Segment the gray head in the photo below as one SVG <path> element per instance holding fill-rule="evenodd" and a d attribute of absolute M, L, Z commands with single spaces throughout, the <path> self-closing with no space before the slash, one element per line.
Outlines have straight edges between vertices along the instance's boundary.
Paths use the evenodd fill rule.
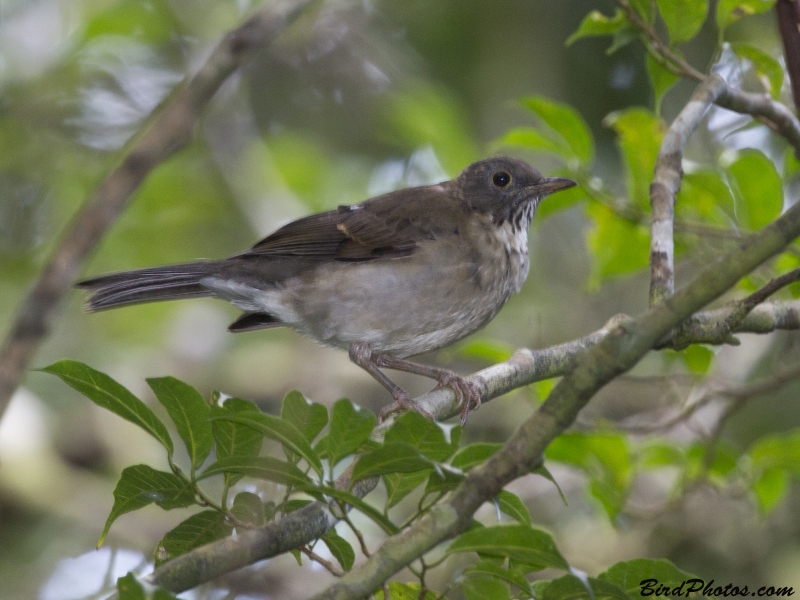
<path fill-rule="evenodd" d="M 552 177 L 543 177 L 540 172 L 523 161 L 507 157 L 495 157 L 476 162 L 465 168 L 454 181 L 464 199 L 473 210 L 490 215 L 495 224 L 500 225 L 508 221 L 518 228 L 527 228 L 539 201 L 551 193 L 577 185 L 575 181 L 566 178 Z"/>

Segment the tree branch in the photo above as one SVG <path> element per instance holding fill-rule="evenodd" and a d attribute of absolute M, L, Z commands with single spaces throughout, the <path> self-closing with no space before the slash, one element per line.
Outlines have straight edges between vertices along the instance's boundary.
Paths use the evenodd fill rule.
<path fill-rule="evenodd" d="M 14 322 L 0 350 L 0 417 L 44 338 L 49 332 L 62 300 L 71 287 L 81 265 L 126 206 L 131 196 L 152 169 L 191 142 L 195 121 L 222 83 L 257 51 L 274 40 L 314 0 L 282 0 L 270 4 L 238 28 L 226 35 L 197 74 L 184 85 L 161 110 L 119 165 L 104 180 L 73 219 L 65 235 L 19 308 Z"/>
<path fill-rule="evenodd" d="M 796 0 L 778 0 L 775 6 L 776 10 L 779 29 L 783 43 L 787 69 L 796 108 L 800 109 L 800 6 Z"/>
<path fill-rule="evenodd" d="M 651 273 L 650 290 L 650 304 L 654 305 L 672 295 L 674 287 L 674 244 L 673 235 L 675 196 L 680 188 L 683 173 L 682 166 L 683 148 L 709 107 L 719 96 L 726 87 L 724 80 L 717 75 L 711 75 L 700 83 L 690 100 L 671 124 L 663 139 L 656 163 L 653 181 L 650 186 L 650 199 L 652 212 L 650 262 Z"/>

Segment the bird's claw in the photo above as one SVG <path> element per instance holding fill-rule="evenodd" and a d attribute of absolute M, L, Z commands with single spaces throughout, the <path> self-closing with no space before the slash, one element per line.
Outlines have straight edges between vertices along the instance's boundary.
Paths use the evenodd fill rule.
<path fill-rule="evenodd" d="M 417 403 L 412 400 L 410 396 L 405 390 L 399 388 L 391 394 L 395 398 L 395 402 L 384 407 L 380 412 L 378 418 L 378 422 L 381 423 L 391 414 L 404 410 L 414 410 L 430 420 L 435 420 L 432 413 Z"/>
<path fill-rule="evenodd" d="M 466 423 L 468 414 L 472 410 L 477 410 L 480 406 L 482 401 L 480 389 L 477 384 L 453 372 L 444 372 L 437 378 L 438 382 L 437 388 L 450 387 L 454 392 L 457 402 L 457 406 L 461 408 L 461 423 L 463 427 Z"/>

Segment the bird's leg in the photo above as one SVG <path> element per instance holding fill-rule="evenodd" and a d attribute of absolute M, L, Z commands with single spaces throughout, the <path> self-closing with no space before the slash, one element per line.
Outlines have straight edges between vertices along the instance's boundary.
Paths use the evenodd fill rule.
<path fill-rule="evenodd" d="M 380 365 L 376 363 L 375 358 L 377 353 L 373 352 L 369 344 L 365 342 L 351 342 L 349 349 L 350 360 L 364 369 L 375 379 L 390 391 L 395 402 L 383 408 L 379 414 L 379 422 L 383 421 L 388 415 L 402 409 L 410 409 L 418 412 L 427 418 L 434 420 L 433 414 L 413 401 L 408 393 L 390 379 L 379 369 Z"/>
<path fill-rule="evenodd" d="M 461 424 L 465 424 L 470 410 L 476 410 L 481 404 L 481 396 L 480 389 L 476 384 L 449 370 L 437 367 L 427 366 L 396 358 L 384 352 L 372 352 L 371 361 L 377 366 L 407 372 L 434 379 L 438 382 L 437 388 L 442 387 L 449 387 L 454 391 L 458 405 L 461 409 Z"/>

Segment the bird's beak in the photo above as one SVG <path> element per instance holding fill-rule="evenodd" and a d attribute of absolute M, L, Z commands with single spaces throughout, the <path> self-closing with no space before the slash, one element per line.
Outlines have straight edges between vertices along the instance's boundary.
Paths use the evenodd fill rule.
<path fill-rule="evenodd" d="M 545 178 L 539 183 L 529 188 L 536 191 L 540 198 L 558 191 L 576 186 L 577 182 L 569 178 L 555 177 L 551 177 L 549 178 Z"/>

